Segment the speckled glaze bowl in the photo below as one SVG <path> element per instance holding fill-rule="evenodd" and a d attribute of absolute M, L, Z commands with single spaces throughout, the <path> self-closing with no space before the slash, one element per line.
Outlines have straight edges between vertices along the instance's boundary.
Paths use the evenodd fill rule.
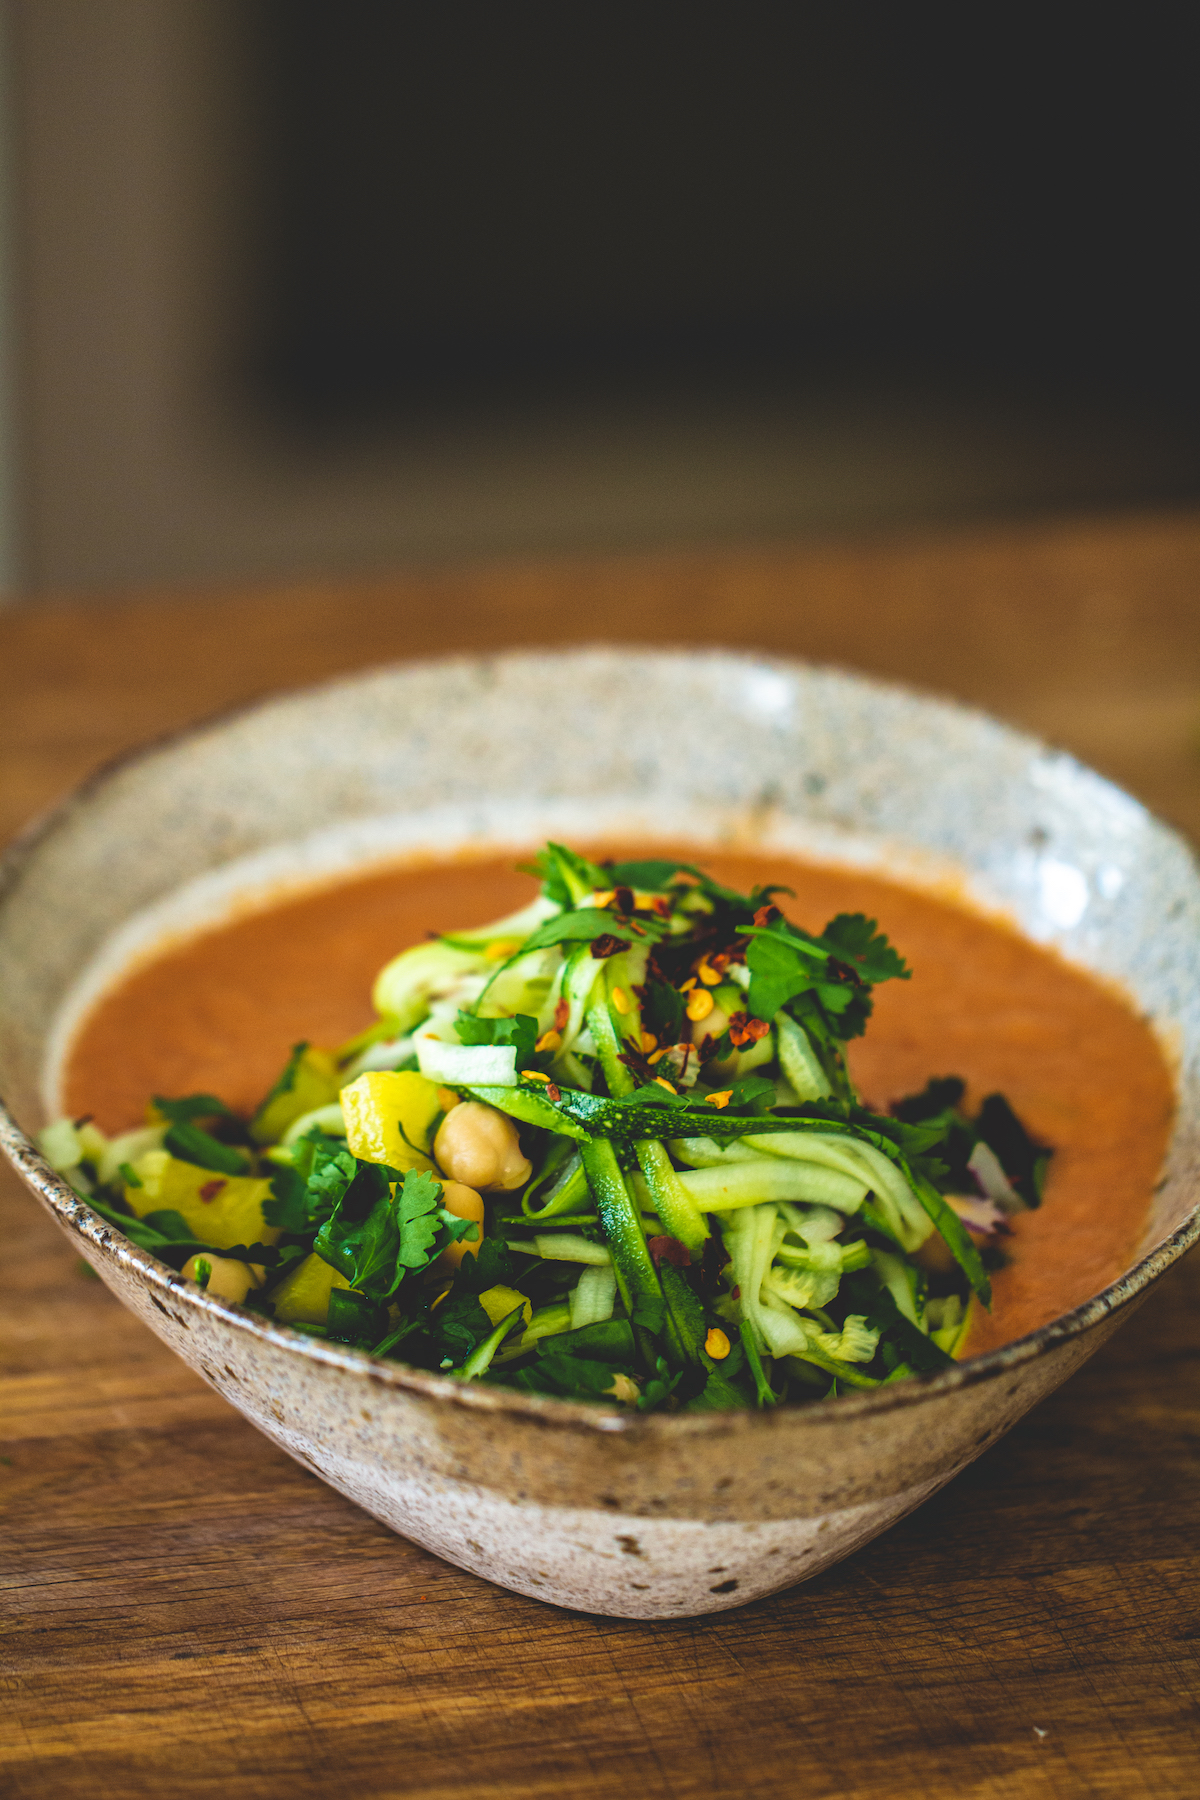
<path fill-rule="evenodd" d="M 105 770 L 9 853 L 0 884 L 0 1136 L 21 1174 L 114 1293 L 269 1437 L 398 1532 L 492 1581 L 567 1607 L 641 1618 L 685 1616 L 739 1605 L 811 1575 L 895 1522 L 946 1482 L 1091 1355 L 1200 1231 L 1200 884 L 1189 849 L 1131 799 L 1072 760 L 971 711 L 840 673 L 733 654 L 596 650 L 406 665 L 283 698 L 202 727 Z M 163 936 L 198 927 L 271 890 L 433 849 L 527 847 L 549 835 L 750 846 L 878 867 L 922 883 L 951 873 L 981 906 L 1007 911 L 1027 934 L 1125 987 L 1162 1032 L 1179 1069 L 1179 1118 L 1138 1261 L 1115 1285 L 1034 1334 L 952 1370 L 797 1410 L 644 1417 L 458 1382 L 313 1341 L 212 1298 L 108 1227 L 48 1168 L 30 1139 L 54 1108 L 54 1069 L 75 1018 L 121 967 Z"/>

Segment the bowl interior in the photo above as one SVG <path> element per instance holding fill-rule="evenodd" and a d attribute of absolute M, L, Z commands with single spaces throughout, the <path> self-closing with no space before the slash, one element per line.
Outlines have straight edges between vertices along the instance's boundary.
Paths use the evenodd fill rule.
<path fill-rule="evenodd" d="M 742 847 L 855 863 L 922 885 L 956 881 L 969 903 L 1007 915 L 1029 936 L 1122 987 L 1155 1026 L 1177 1070 L 1181 1105 L 1140 1254 L 1170 1242 L 1175 1255 L 1197 1227 L 1195 1200 L 1200 1151 L 1200 884 L 1189 848 L 1129 797 L 1069 758 L 972 711 L 838 672 L 732 654 L 600 649 L 399 666 L 279 699 L 197 729 L 104 771 L 8 855 L 0 885 L 0 1088 L 18 1125 L 33 1133 L 54 1109 L 53 1070 L 74 1019 L 119 967 L 160 939 L 218 919 L 248 898 L 415 852 L 524 848 L 548 836 Z"/>

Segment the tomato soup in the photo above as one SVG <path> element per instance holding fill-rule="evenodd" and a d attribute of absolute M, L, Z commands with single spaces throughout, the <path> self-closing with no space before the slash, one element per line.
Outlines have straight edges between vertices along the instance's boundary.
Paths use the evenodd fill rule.
<path fill-rule="evenodd" d="M 972 1109 L 989 1092 L 1002 1091 L 1034 1136 L 1055 1147 L 1042 1208 L 1013 1218 L 1007 1266 L 995 1273 L 993 1313 L 975 1307 L 966 1355 L 1015 1339 L 1082 1302 L 1119 1276 L 1132 1263 L 1167 1143 L 1174 1101 L 1171 1076 L 1154 1034 L 1119 995 L 995 921 L 941 898 L 858 871 L 764 857 L 688 852 L 719 879 L 745 892 L 756 882 L 786 882 L 796 897 L 779 896 L 786 913 L 814 932 L 839 910 L 875 917 L 912 967 L 912 980 L 881 987 L 867 1036 L 850 1044 L 850 1067 L 867 1103 L 882 1110 L 935 1075 L 962 1075 Z M 141 1122 L 149 1095 L 210 1091 L 248 1112 L 270 1087 L 294 1041 L 334 1046 L 371 1023 L 370 991 L 377 970 L 397 952 L 433 933 L 480 923 L 526 903 L 536 884 L 506 861 L 463 860 L 394 868 L 288 898 L 174 947 L 137 969 L 100 1001 L 74 1038 L 63 1079 L 67 1109 L 113 1133 Z"/>

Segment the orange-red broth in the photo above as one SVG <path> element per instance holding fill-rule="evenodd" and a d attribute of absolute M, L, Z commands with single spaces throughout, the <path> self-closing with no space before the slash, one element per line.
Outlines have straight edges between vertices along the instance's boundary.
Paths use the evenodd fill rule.
<path fill-rule="evenodd" d="M 966 1353 L 976 1353 L 1021 1336 L 1093 1295 L 1131 1264 L 1164 1152 L 1173 1108 L 1172 1080 L 1156 1038 L 1120 997 L 1014 932 L 956 903 L 857 871 L 741 855 L 706 855 L 705 863 L 719 879 L 744 891 L 758 881 L 783 881 L 796 891 L 784 910 L 811 930 L 839 911 L 862 911 L 876 918 L 913 967 L 913 980 L 881 987 L 867 1036 L 849 1047 L 853 1074 L 869 1104 L 882 1108 L 937 1074 L 960 1074 L 968 1083 L 968 1103 L 1002 1090 L 1033 1133 L 1055 1147 L 1043 1208 L 1014 1219 L 1009 1266 L 996 1273 L 993 1314 L 976 1307 Z M 271 1085 L 293 1041 L 335 1045 L 369 1024 L 371 980 L 385 960 L 429 933 L 496 917 L 530 899 L 534 884 L 504 861 L 463 859 L 388 870 L 289 898 L 168 950 L 133 973 L 98 1003 L 73 1042 L 64 1079 L 68 1109 L 116 1132 L 141 1121 L 149 1094 L 212 1091 L 248 1111 Z"/>

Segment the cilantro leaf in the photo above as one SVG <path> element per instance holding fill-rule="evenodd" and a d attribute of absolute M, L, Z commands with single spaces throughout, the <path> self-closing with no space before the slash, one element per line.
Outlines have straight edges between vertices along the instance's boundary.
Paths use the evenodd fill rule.
<path fill-rule="evenodd" d="M 685 863 L 660 859 L 605 864 L 605 879 L 611 886 L 623 886 L 648 892 L 665 891 L 679 873 L 694 874 L 694 870 Z"/>
<path fill-rule="evenodd" d="M 442 1186 L 428 1171 L 410 1170 L 405 1174 L 402 1186 L 396 1191 L 394 1207 L 398 1238 L 396 1261 L 405 1268 L 416 1269 L 425 1267 L 431 1259 L 430 1254 L 441 1225 L 440 1208 Z"/>
<path fill-rule="evenodd" d="M 517 1052 L 517 1067 L 526 1068 L 534 1055 L 538 1032 L 537 1020 L 531 1016 L 522 1014 L 493 1018 L 481 1018 L 460 1009 L 456 1022 L 457 1034 L 463 1045 L 513 1045 Z"/>
<path fill-rule="evenodd" d="M 650 978 L 646 987 L 646 998 L 642 1010 L 643 1025 L 662 1045 L 678 1043 L 684 1030 L 684 996 L 674 985 Z"/>
<path fill-rule="evenodd" d="M 543 896 L 564 907 L 573 906 L 583 894 L 603 888 L 606 884 L 604 872 L 596 865 L 564 846 L 550 841 L 536 855 L 531 864 L 522 866 L 527 872 L 543 878 Z"/>
<path fill-rule="evenodd" d="M 164 1146 L 172 1156 L 197 1166 L 229 1176 L 239 1176 L 247 1173 L 250 1165 L 247 1157 L 232 1147 L 221 1142 L 201 1128 L 187 1121 L 171 1124 L 165 1135 Z"/>
<path fill-rule="evenodd" d="M 176 1125 L 188 1123 L 200 1118 L 236 1120 L 236 1116 L 224 1102 L 211 1094 L 199 1093 L 172 1100 L 158 1095 L 153 1096 L 153 1106 L 162 1117 Z"/>
<path fill-rule="evenodd" d="M 379 1299 L 390 1297 L 399 1286 L 406 1269 L 398 1263 L 399 1231 L 393 1214 L 390 1196 L 384 1191 L 363 1219 L 349 1220 L 339 1213 L 324 1222 L 316 1236 L 313 1246 L 315 1253 L 345 1276 L 352 1286 Z"/>
<path fill-rule="evenodd" d="M 271 1181 L 271 1196 L 262 1203 L 265 1222 L 287 1233 L 301 1233 L 311 1228 L 334 1210 L 356 1177 L 358 1164 L 342 1140 L 330 1137 L 314 1127 L 295 1148 L 293 1165 L 277 1167 Z"/>
<path fill-rule="evenodd" d="M 330 1294 L 327 1322 L 327 1335 L 329 1339 L 367 1348 L 377 1342 L 387 1325 L 387 1310 L 376 1300 L 353 1289 L 333 1289 Z"/>
<path fill-rule="evenodd" d="M 878 932 L 877 923 L 862 914 L 839 914 L 825 926 L 821 941 L 837 957 L 854 966 L 862 979 L 869 984 L 876 985 L 890 979 L 911 979 L 911 971 L 883 933 Z"/>
<path fill-rule="evenodd" d="M 519 1370 L 514 1379 L 514 1385 L 528 1392 L 546 1394 L 572 1399 L 598 1401 L 611 1395 L 617 1373 L 631 1373 L 631 1369 L 619 1370 L 611 1363 L 552 1351 L 539 1356 L 536 1362 Z"/>
<path fill-rule="evenodd" d="M 456 1286 L 478 1295 L 494 1285 L 511 1285 L 513 1280 L 512 1256 L 505 1238 L 497 1236 L 486 1236 L 473 1251 L 469 1250 L 463 1256 L 456 1278 Z"/>
<path fill-rule="evenodd" d="M 430 1328 L 437 1363 L 446 1362 L 456 1366 L 461 1364 L 472 1351 L 491 1334 L 494 1328 L 491 1320 L 474 1293 L 460 1291 L 456 1289 L 433 1313 Z"/>
<path fill-rule="evenodd" d="M 616 915 L 610 910 L 591 907 L 585 907 L 558 915 L 537 928 L 522 944 L 519 955 L 537 949 L 568 942 L 588 942 L 612 933 L 617 922 Z"/>
<path fill-rule="evenodd" d="M 824 971 L 828 959 L 825 952 L 788 931 L 767 927 L 753 928 L 752 940 L 747 952 L 747 965 L 752 975 L 747 997 L 748 1009 L 753 1016 L 770 1022 L 778 1011 L 794 997 L 811 989 Z"/>

